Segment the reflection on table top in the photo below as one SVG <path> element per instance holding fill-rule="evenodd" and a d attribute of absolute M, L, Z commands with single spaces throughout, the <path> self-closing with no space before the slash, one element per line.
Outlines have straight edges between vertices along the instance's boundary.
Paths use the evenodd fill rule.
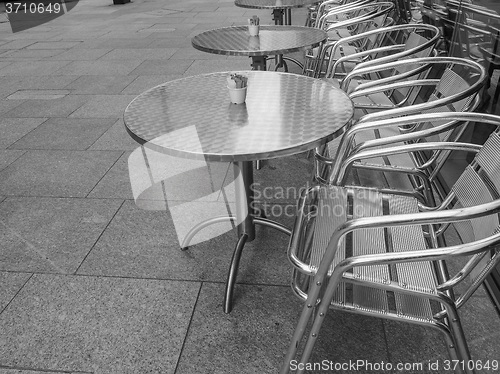
<path fill-rule="evenodd" d="M 227 76 L 232 72 L 220 72 L 188 77 L 168 82 L 147 91 L 133 100 L 126 109 L 124 119 L 128 132 L 138 141 L 170 155 L 216 161 L 245 161 L 271 158 L 299 153 L 324 143 L 339 135 L 353 114 L 352 103 L 344 92 L 336 88 L 330 82 L 294 74 L 262 71 L 246 71 L 241 73 L 248 76 L 248 85 L 246 103 L 238 105 L 230 103 L 227 87 Z"/>
<path fill-rule="evenodd" d="M 278 9 L 295 8 L 299 8 L 319 3 L 322 2 L 319 0 L 235 0 L 235 5 L 241 7 L 247 8 L 270 9 Z"/>
<path fill-rule="evenodd" d="M 237 26 L 221 28 L 207 31 L 193 37 L 192 42 L 193 47 L 206 52 L 218 54 L 254 56 L 283 54 L 315 47 L 327 39 L 327 34 L 322 30 L 308 27 L 296 26 L 272 26 L 260 26 L 260 31 L 258 36 L 251 36 L 249 35 L 247 26 Z"/>

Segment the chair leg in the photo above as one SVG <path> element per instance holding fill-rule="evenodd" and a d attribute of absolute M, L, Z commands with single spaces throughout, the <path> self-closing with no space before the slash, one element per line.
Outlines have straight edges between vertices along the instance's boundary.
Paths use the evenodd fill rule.
<path fill-rule="evenodd" d="M 470 369 L 468 365 L 467 365 L 471 359 L 470 352 L 466 341 L 465 336 L 460 319 L 458 312 L 454 305 L 445 305 L 448 316 L 448 324 L 453 340 L 455 349 L 458 356 L 459 361 L 465 364 L 462 372 L 462 367 L 457 368 L 457 373 L 462 373 L 473 374 L 475 373 L 474 369 Z"/>

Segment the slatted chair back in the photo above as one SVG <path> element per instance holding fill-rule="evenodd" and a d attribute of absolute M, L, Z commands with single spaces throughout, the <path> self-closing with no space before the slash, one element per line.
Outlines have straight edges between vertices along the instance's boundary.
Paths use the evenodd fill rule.
<path fill-rule="evenodd" d="M 440 31 L 437 27 L 429 25 L 398 25 L 381 28 L 349 38 L 340 41 L 332 46 L 325 77 L 330 78 L 342 78 L 349 72 L 358 66 L 364 67 L 376 65 L 408 58 L 427 57 L 431 55 L 437 42 L 440 40 Z M 350 43 L 359 43 L 356 53 L 344 56 L 339 56 L 338 50 L 345 49 Z M 405 66 L 400 66 L 398 71 L 401 73 L 405 72 Z M 375 80 L 381 78 L 380 76 L 375 76 Z"/>

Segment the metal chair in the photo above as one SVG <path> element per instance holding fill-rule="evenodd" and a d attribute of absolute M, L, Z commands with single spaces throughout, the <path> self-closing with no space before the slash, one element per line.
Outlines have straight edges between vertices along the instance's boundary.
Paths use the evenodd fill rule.
<path fill-rule="evenodd" d="M 391 25 L 394 21 L 388 16 L 395 6 L 389 2 L 369 2 L 362 0 L 361 2 L 357 2 L 338 7 L 318 17 L 315 23 L 315 27 L 326 30 L 328 34 L 327 46 L 328 45 L 345 37 L 348 37 L 372 30 Z M 303 73 L 305 75 L 313 76 L 317 65 L 319 56 L 322 56 L 322 48 L 320 47 L 306 51 Z"/>
<path fill-rule="evenodd" d="M 497 129 L 483 146 L 459 143 L 431 143 L 389 148 L 372 153 L 380 154 L 397 153 L 426 149 L 446 149 L 476 152 L 476 156 L 454 185 L 441 205 L 429 208 L 415 197 L 384 193 L 375 189 L 346 187 L 329 185 L 317 185 L 305 190 L 300 199 L 289 247 L 288 256 L 294 268 L 292 286 L 296 295 L 306 301 L 280 373 L 288 373 L 292 359 L 301 368 L 308 361 L 329 308 L 434 328 L 443 334 L 451 359 L 468 363 L 471 358 L 458 312 L 488 275 L 500 262 L 500 145 L 500 134 Z M 475 113 L 448 113 L 444 116 L 449 121 L 473 121 L 500 126 L 500 117 Z M 445 235 L 453 229 L 459 234 L 460 243 L 455 245 L 446 244 Z M 313 321 L 300 359 L 296 357 L 311 317 Z M 446 266 L 452 260 L 455 266 L 457 260 L 461 260 L 460 270 L 449 275 Z M 459 364 L 456 372 L 474 373 L 467 364 L 462 369 Z M 458 286 L 466 288 L 461 294 L 457 290 Z"/>
<path fill-rule="evenodd" d="M 322 48 L 318 67 L 324 67 L 324 71 L 318 68 L 314 75 L 318 77 L 324 77 L 338 79 L 342 79 L 351 71 L 358 66 L 364 67 L 407 58 L 425 57 L 430 56 L 441 35 L 440 30 L 435 26 L 419 24 L 405 24 L 376 29 L 329 43 Z"/>
<path fill-rule="evenodd" d="M 314 27 L 317 17 L 318 13 L 323 14 L 325 10 L 330 10 L 334 8 L 356 2 L 367 1 L 365 0 L 327 0 L 321 2 L 318 4 L 312 5 L 308 7 L 308 13 L 306 19 L 305 26 Z"/>
<path fill-rule="evenodd" d="M 377 84 L 377 80 L 359 84 L 350 94 L 355 103 L 357 120 L 350 125 L 343 136 L 315 150 L 315 180 L 332 182 L 337 178 L 340 164 L 354 152 L 364 149 L 380 147 L 398 143 L 403 144 L 428 141 L 457 141 L 466 129 L 466 123 L 456 124 L 447 124 L 432 117 L 432 113 L 447 111 L 472 111 L 480 104 L 481 98 L 478 94 L 486 79 L 485 69 L 479 64 L 470 60 L 448 57 L 428 57 L 395 62 L 361 69 L 355 69 L 344 81 L 342 87 L 346 89 L 355 76 L 363 77 L 369 74 L 389 71 L 386 78 L 379 79 L 383 84 Z M 443 191 L 437 179 L 438 172 L 450 153 L 444 151 L 429 154 L 419 153 L 410 158 L 408 155 L 390 156 L 370 160 L 356 164 L 358 170 L 362 168 L 383 171 L 408 170 L 413 169 L 414 173 L 408 173 L 412 186 L 411 193 L 422 193 L 430 197 L 434 191 L 443 196 Z M 410 115 L 428 113 L 428 122 L 402 118 Z M 431 180 L 433 191 L 422 180 Z M 394 70 L 404 70 L 399 74 L 395 74 Z M 441 73 L 436 75 L 437 67 Z"/>
<path fill-rule="evenodd" d="M 486 27 L 490 37 L 489 44 L 490 45 L 479 47 L 484 59 L 484 63 L 487 70 L 489 79 L 488 86 L 491 85 L 491 79 L 495 70 L 500 70 L 500 28 L 495 27 L 490 25 L 491 26 Z M 494 106 L 498 101 L 500 94 L 500 85 L 498 81 L 492 102 Z"/>

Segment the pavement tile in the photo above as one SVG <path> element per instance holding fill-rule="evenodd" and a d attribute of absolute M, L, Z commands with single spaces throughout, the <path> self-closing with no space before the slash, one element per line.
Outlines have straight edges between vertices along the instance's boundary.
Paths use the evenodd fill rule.
<path fill-rule="evenodd" d="M 16 271 L 45 272 L 67 274 L 75 272 L 121 204 L 120 200 L 75 199 L 59 198 L 8 198 L 1 203 L 0 220 L 0 238 L 4 244 L 0 249 L 0 270 Z"/>
<path fill-rule="evenodd" d="M 186 73 L 186 71 L 193 62 L 192 60 L 169 60 L 165 61 L 157 60 L 146 60 L 139 65 L 132 73 L 138 75 L 161 75 L 182 74 Z"/>
<path fill-rule="evenodd" d="M 115 120 L 107 119 L 84 119 L 62 118 L 52 118 L 42 124 L 11 146 L 10 149 L 28 149 L 32 150 L 36 149 L 57 150 L 84 150 L 91 146 L 98 138 L 112 126 Z"/>
<path fill-rule="evenodd" d="M 23 286 L 30 277 L 32 273 L 22 273 L 6 272 L 0 271 L 0 283 L 2 286 L 0 289 L 0 314 L 4 309 L 11 301 Z M 1 368 L 0 371 L 1 374 Z"/>
<path fill-rule="evenodd" d="M 137 149 L 138 143 L 134 141 L 131 137 L 127 132 L 124 125 L 123 118 L 118 119 L 114 125 L 105 132 L 88 150 L 120 150 L 124 151 Z"/>
<path fill-rule="evenodd" d="M 137 95 L 92 95 L 92 98 L 68 117 L 74 118 L 121 118 L 127 106 Z"/>
<path fill-rule="evenodd" d="M 0 170 L 4 169 L 6 167 L 19 158 L 26 151 L 18 150 L 0 150 Z"/>
<path fill-rule="evenodd" d="M 153 211 L 140 209 L 131 201 L 126 201 L 79 270 L 79 274 L 118 276 L 131 276 L 153 278 L 210 281 L 220 282 L 225 280 L 236 241 L 236 231 L 228 224 L 217 224 L 205 229 L 201 236 L 230 230 L 219 236 L 192 246 L 187 251 L 181 251 L 174 223 L 171 218 L 170 212 L 162 210 Z M 241 261 L 238 282 L 247 283 L 285 285 L 289 283 L 290 267 L 285 254 L 289 237 L 270 228 L 257 226 L 257 239 L 246 244 Z M 192 211 L 176 219 L 178 225 L 191 223 L 191 227 L 202 219 L 210 218 L 198 211 Z M 290 227 L 292 220 L 285 217 L 278 218 Z M 182 209 L 183 201 L 177 205 Z"/>
<path fill-rule="evenodd" d="M 88 195 L 89 198 L 101 198 L 124 199 L 133 199 L 128 168 L 128 159 L 130 155 L 130 152 L 125 152 L 120 158 L 99 182 L 92 191 Z"/>
<path fill-rule="evenodd" d="M 18 369 L 10 368 L 12 369 L 6 368 L 0 368 L 0 374 L 58 374 L 62 373 L 60 371 L 56 372 L 52 371 L 47 371 L 45 370 L 41 371 L 34 369 L 25 369 L 27 370 L 22 369 Z M 73 373 L 69 373 L 72 374 L 88 374 L 83 372 L 75 373 L 77 372 Z"/>
<path fill-rule="evenodd" d="M 42 100 L 38 99 L 32 100 L 24 100 L 14 108 L 3 115 L 6 117 L 15 118 L 32 117 L 30 118 L 49 117 L 66 117 L 68 116 L 92 98 L 88 95 L 69 95 L 62 98 L 51 100 Z M 14 103 L 17 100 L 13 100 Z"/>
<path fill-rule="evenodd" d="M 202 60 L 204 61 L 195 60 L 187 70 L 184 75 L 193 75 L 209 73 L 216 71 L 220 71 L 251 70 L 251 59 L 247 57 L 239 58 L 241 57 L 233 57 L 225 59 L 223 58 L 215 60 Z M 182 59 L 177 61 L 183 61 Z"/>
<path fill-rule="evenodd" d="M 150 48 L 148 46 L 151 42 L 151 40 L 145 39 L 120 39 L 116 38 L 112 39 L 105 39 L 104 36 L 102 38 L 94 39 L 87 40 L 82 43 L 74 48 L 75 49 L 81 48 L 82 49 L 99 49 L 106 48 L 104 49 L 127 48 L 132 48 L 136 49 Z"/>
<path fill-rule="evenodd" d="M 79 77 L 77 76 L 28 76 L 22 77 L 16 76 L 18 77 L 3 77 L 2 80 L 3 83 L 7 83 L 11 85 L 18 89 L 29 89 L 33 90 L 38 89 L 62 89 L 66 86 L 73 81 Z"/>
<path fill-rule="evenodd" d="M 56 60 L 63 61 L 67 60 L 72 61 L 89 61 L 96 60 L 103 56 L 111 50 L 110 48 L 100 48 L 90 49 L 76 48 L 72 48 L 56 55 L 52 60 Z"/>
<path fill-rule="evenodd" d="M 65 61 L 39 61 L 35 64 L 31 61 L 18 61 L 15 63 L 11 63 L 7 66 L 3 67 L 2 68 L 0 64 L 0 76 L 27 76 L 31 75 L 35 76 L 46 75 L 50 75 L 57 74 L 55 73 L 69 62 Z"/>
<path fill-rule="evenodd" d="M 428 362 L 434 362 L 439 360 L 442 364 L 444 359 L 449 359 L 444 338 L 442 334 L 432 329 L 397 321 L 391 321 L 385 320 L 384 323 L 388 349 L 390 353 L 390 361 L 395 364 L 398 363 L 422 363 L 428 369 Z M 429 373 L 439 374 L 444 371 L 435 371 L 429 370 Z M 408 371 L 408 373 L 417 373 L 417 371 Z"/>
<path fill-rule="evenodd" d="M 303 189 L 311 185 L 312 181 L 313 163 L 312 157 L 308 159 L 308 152 L 301 154 L 278 158 L 264 161 L 264 167 L 260 170 L 254 170 L 254 184 L 253 188 L 256 199 L 270 205 L 266 209 L 272 210 L 275 204 L 295 205 Z"/>
<path fill-rule="evenodd" d="M 63 52 L 60 50 L 55 50 L 43 49 L 39 50 L 35 49 L 33 50 L 26 49 L 22 50 L 13 50 L 7 51 L 2 54 L 2 59 L 9 60 L 37 59 L 46 58 L 56 56 Z"/>
<path fill-rule="evenodd" d="M 0 195 L 33 196 L 74 197 L 85 197 L 120 156 L 122 152 L 110 151 L 54 151 L 39 150 L 27 152 L 0 172 Z"/>
<path fill-rule="evenodd" d="M 215 59 L 219 60 L 223 59 L 223 56 L 215 54 L 208 53 L 201 51 L 197 50 L 191 46 L 188 47 L 180 48 L 174 54 L 171 58 L 172 60 L 177 59 L 200 60 L 206 60 Z"/>
<path fill-rule="evenodd" d="M 191 42 L 191 38 L 185 36 L 181 37 L 171 33 L 157 33 L 155 32 L 150 34 L 151 42 L 149 45 L 150 48 L 161 48 L 180 47 L 184 47 L 189 46 Z"/>
<path fill-rule="evenodd" d="M 149 89 L 166 82 L 176 79 L 181 78 L 183 74 L 174 74 L 170 75 L 144 75 L 138 76 L 121 92 L 124 94 L 134 94 L 138 95 Z"/>
<path fill-rule="evenodd" d="M 142 60 L 133 60 L 117 61 L 119 60 L 107 61 L 98 60 L 96 61 L 77 61 L 65 62 L 67 65 L 57 71 L 58 74 L 67 75 L 104 75 L 108 76 L 113 75 L 126 75 L 132 72 L 135 68 L 141 64 Z M 0 68 L 0 75 L 2 71 Z"/>
<path fill-rule="evenodd" d="M 129 75 L 126 76 L 122 75 L 84 75 L 73 81 L 64 88 L 69 89 L 75 94 L 118 94 L 134 80 L 137 76 Z"/>
<path fill-rule="evenodd" d="M 39 368 L 45 370 L 84 371 L 98 373 L 173 373 L 178 359 L 200 285 L 196 283 L 184 283 L 168 281 L 121 279 L 42 275 L 37 273 L 0 317 L 0 364 Z"/>
<path fill-rule="evenodd" d="M 43 50 L 52 49 L 64 49 L 64 50 L 72 48 L 79 44 L 81 42 L 75 41 L 37 41 L 37 42 L 26 47 L 26 49 L 30 50 L 31 49 L 39 49 Z"/>
<path fill-rule="evenodd" d="M 177 50 L 177 48 L 167 48 L 159 49 L 149 48 L 145 49 L 121 48 L 116 48 L 105 55 L 99 60 L 115 60 L 134 59 L 138 60 L 142 59 L 155 60 L 166 60 L 170 58 Z"/>
<path fill-rule="evenodd" d="M 47 120 L 47 118 L 0 118 L 0 132 L 2 135 L 0 138 L 0 149 L 4 149 L 8 147 L 27 134 L 41 124 Z"/>
<path fill-rule="evenodd" d="M 483 294 L 485 296 L 473 296 L 466 305 L 460 309 L 460 315 L 473 360 L 480 360 L 484 363 L 488 360 L 497 359 L 500 355 L 500 347 L 497 343 L 500 338 L 500 321 L 498 313 L 487 295 Z"/>
<path fill-rule="evenodd" d="M 22 101 L 21 101 L 20 101 L 0 100 L 0 115 L 2 115 L 7 112 L 11 110 L 22 103 Z M 13 92 L 15 92 L 13 88 L 13 90 L 8 89 L 8 90 L 4 92 L 6 96 L 7 95 Z M 0 141 L 1 143 L 1 138 Z"/>
<path fill-rule="evenodd" d="M 21 40 L 13 40 L 4 44 L 0 45 L 0 49 L 6 49 L 19 50 L 24 48 L 37 42 L 35 41 L 37 40 L 28 40 L 30 39 L 25 40 L 19 39 Z"/>
<path fill-rule="evenodd" d="M 10 100 L 26 100 L 31 99 L 50 100 L 59 99 L 65 97 L 71 92 L 67 90 L 27 90 L 21 89 L 10 95 L 5 99 Z"/>
<path fill-rule="evenodd" d="M 195 310 L 178 367 L 176 373 L 180 374 L 197 372 L 222 374 L 227 373 L 276 373 L 282 363 L 302 308 L 302 303 L 294 297 L 289 287 L 258 286 L 250 285 L 241 286 L 235 293 L 234 308 L 230 314 L 223 313 L 222 306 L 223 285 L 219 284 L 204 283 Z M 363 317 L 331 312 L 326 318 L 310 361 L 320 363 L 324 360 L 339 362 L 347 362 L 351 359 L 376 359 L 387 358 L 382 338 L 377 338 L 375 334 L 380 334 L 381 323 L 359 325 Z"/>

